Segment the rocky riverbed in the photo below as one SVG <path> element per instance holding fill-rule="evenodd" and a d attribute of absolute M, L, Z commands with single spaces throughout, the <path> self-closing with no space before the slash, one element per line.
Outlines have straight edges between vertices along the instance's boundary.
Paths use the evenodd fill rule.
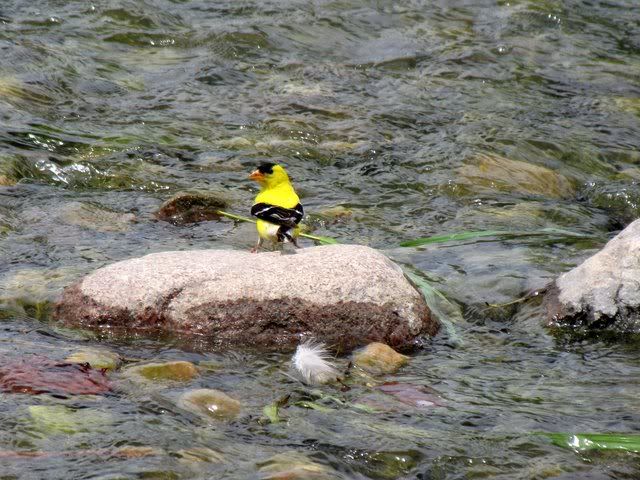
<path fill-rule="evenodd" d="M 549 312 L 539 296 L 529 297 L 595 255 L 640 215 L 640 115 L 639 10 L 634 0 L 599 2 L 540 0 L 438 2 L 122 0 L 84 2 L 4 0 L 0 4 L 0 321 L 1 386 L 0 470 L 5 478 L 196 479 L 348 478 L 386 480 L 401 478 L 640 478 L 634 435 L 640 423 L 637 398 L 638 338 L 629 328 L 617 332 L 590 327 L 590 315 L 562 329 L 548 327 Z M 404 269 L 443 323 L 437 334 L 390 366 L 349 354 L 331 358 L 346 384 L 304 385 L 291 373 L 289 352 L 210 348 L 205 337 L 134 331 L 119 336 L 104 328 L 70 327 L 52 319 L 53 306 L 65 288 L 121 262 L 172 252 L 249 250 L 256 240 L 255 226 L 216 215 L 217 208 L 247 216 L 256 190 L 245 176 L 261 161 L 285 162 L 305 207 L 305 221 L 311 233 L 373 248 Z M 439 242 L 412 242 L 437 235 Z M 588 305 L 578 292 L 575 305 Z"/>

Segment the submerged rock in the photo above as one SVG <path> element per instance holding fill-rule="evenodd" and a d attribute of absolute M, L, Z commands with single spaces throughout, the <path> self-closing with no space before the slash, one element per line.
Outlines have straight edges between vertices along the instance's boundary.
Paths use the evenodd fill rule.
<path fill-rule="evenodd" d="M 127 373 L 139 376 L 149 380 L 189 381 L 198 375 L 197 368 L 191 362 L 183 361 L 171 361 L 173 362 L 155 363 L 151 363 L 143 365 L 138 365 L 127 369 Z"/>
<path fill-rule="evenodd" d="M 17 359 L 3 359 L 0 363 L 0 391 L 14 393 L 35 394 L 49 394 L 61 396 L 78 395 L 97 395 L 109 393 L 113 387 L 102 371 L 96 370 L 86 365 L 58 362 L 41 356 L 31 356 Z"/>
<path fill-rule="evenodd" d="M 403 451 L 386 451 L 382 450 L 370 451 L 359 451 L 357 455 L 362 472 L 370 478 L 389 479 L 410 478 L 410 472 L 415 469 L 422 457 L 420 451 L 407 449 Z"/>
<path fill-rule="evenodd" d="M 618 108 L 618 109 L 627 113 L 630 113 L 640 117 L 640 99 L 634 96 L 634 97 L 614 97 L 614 103 Z"/>
<path fill-rule="evenodd" d="M 591 329 L 607 329 L 620 332 L 640 333 L 640 220 L 636 220 L 606 244 L 602 250 L 586 260 L 582 264 L 560 276 L 548 291 L 544 300 L 546 306 L 548 326 L 585 327 Z"/>
<path fill-rule="evenodd" d="M 339 141 L 326 141 L 319 144 L 319 148 L 321 148 L 337 152 L 342 152 L 349 151 L 366 146 L 366 142 L 355 141 L 357 142 Z"/>
<path fill-rule="evenodd" d="M 218 390 L 210 389 L 196 389 L 184 393 L 179 399 L 178 404 L 180 407 L 197 414 L 220 420 L 231 420 L 238 416 L 241 410 L 241 405 L 239 401 Z"/>
<path fill-rule="evenodd" d="M 52 301 L 59 296 L 65 286 L 81 272 L 81 267 L 61 267 L 52 269 L 40 268 L 27 268 L 15 270 L 0 280 L 0 306 L 7 310 L 19 315 L 24 314 L 40 319 L 45 319 L 49 315 Z M 1 232 L 2 224 L 0 220 L 0 234 Z"/>
<path fill-rule="evenodd" d="M 66 289 L 55 308 L 54 316 L 68 325 L 110 329 L 145 330 L 204 335 L 219 346 L 265 347 L 282 350 L 291 350 L 304 338 L 313 337 L 341 353 L 376 340 L 397 348 L 410 348 L 424 334 L 436 334 L 439 324 L 431 316 L 423 297 L 405 278 L 401 269 L 380 253 L 368 247 L 352 245 L 332 245 L 302 249 L 289 256 L 276 252 L 254 254 L 242 251 L 216 250 L 164 252 L 116 263 L 98 270 Z"/>
<path fill-rule="evenodd" d="M 251 148 L 253 147 L 253 143 L 248 139 L 244 137 L 238 136 L 222 140 L 218 143 L 221 147 L 233 150 L 239 150 Z"/>
<path fill-rule="evenodd" d="M 415 385 L 407 383 L 391 382 L 387 382 L 375 388 L 393 397 L 398 401 L 410 406 L 418 408 L 430 408 L 443 406 L 442 400 L 436 391 L 427 386 L 421 385 Z"/>
<path fill-rule="evenodd" d="M 336 206 L 320 210 L 317 215 L 324 218 L 331 220 L 336 221 L 347 219 L 353 216 L 353 209 L 345 207 L 341 205 Z"/>
<path fill-rule="evenodd" d="M 363 349 L 354 353 L 353 360 L 355 365 L 363 369 L 373 373 L 394 373 L 409 362 L 410 358 L 397 352 L 386 344 L 375 342 L 368 345 Z"/>
<path fill-rule="evenodd" d="M 118 354 L 106 350 L 98 349 L 87 350 L 81 350 L 73 353 L 65 359 L 65 362 L 70 363 L 85 364 L 89 364 L 92 368 L 100 370 L 104 369 L 107 370 L 114 370 L 118 368 L 121 363 L 121 359 Z"/>
<path fill-rule="evenodd" d="M 71 202 L 64 205 L 58 217 L 65 223 L 100 232 L 124 232 L 128 230 L 136 219 L 134 214 L 117 212 L 107 210 L 96 205 L 79 202 Z"/>
<path fill-rule="evenodd" d="M 12 186 L 16 184 L 15 180 L 6 175 L 0 174 L 0 186 Z"/>
<path fill-rule="evenodd" d="M 179 461 L 186 464 L 203 463 L 220 463 L 224 462 L 224 455 L 218 451 L 205 447 L 192 447 L 194 448 L 182 449 L 179 450 L 174 454 L 179 457 Z"/>
<path fill-rule="evenodd" d="M 626 224 L 640 217 L 640 185 L 636 182 L 608 180 L 604 182 L 590 182 L 580 193 L 589 205 L 603 210 L 608 213 L 610 218 Z"/>
<path fill-rule="evenodd" d="M 125 446 L 117 449 L 113 451 L 113 455 L 124 458 L 131 459 L 147 457 L 152 456 L 157 456 L 164 455 L 164 451 L 160 449 L 154 447 L 136 446 Z"/>
<path fill-rule="evenodd" d="M 302 480 L 307 479 L 326 480 L 340 478 L 337 474 L 328 467 L 312 461 L 311 459 L 300 453 L 291 451 L 276 455 L 267 460 L 257 464 L 261 479 L 280 480 Z"/>
<path fill-rule="evenodd" d="M 103 430 L 110 425 L 113 420 L 111 416 L 106 412 L 92 409 L 75 409 L 67 407 L 63 405 L 30 405 L 28 410 L 32 423 L 32 429 L 45 436 L 62 434 L 69 435 L 86 432 L 94 432 L 98 430 Z"/>
<path fill-rule="evenodd" d="M 460 168 L 458 172 L 461 178 L 461 183 L 468 186 L 472 191 L 494 190 L 545 196 L 551 198 L 567 198 L 573 195 L 575 191 L 574 185 L 564 176 L 548 168 L 521 161 L 514 160 L 493 154 L 479 154 Z"/>
<path fill-rule="evenodd" d="M 215 220 L 220 218 L 219 210 L 227 207 L 228 201 L 220 196 L 209 193 L 199 192 L 180 192 L 165 202 L 156 213 L 158 219 L 169 222 L 175 225 L 182 225 L 211 220 Z"/>

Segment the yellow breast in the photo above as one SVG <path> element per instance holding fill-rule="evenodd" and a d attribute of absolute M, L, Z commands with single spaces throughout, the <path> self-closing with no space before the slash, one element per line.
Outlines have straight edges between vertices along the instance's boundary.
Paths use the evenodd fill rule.
<path fill-rule="evenodd" d="M 277 233 L 279 226 L 262 220 L 258 219 L 256 225 L 257 230 L 259 235 L 262 239 L 269 240 L 275 242 L 277 241 Z"/>
<path fill-rule="evenodd" d="M 265 203 L 286 208 L 294 208 L 300 201 L 292 186 L 288 183 L 283 183 L 271 188 L 265 189 L 258 194 L 255 199 L 255 203 Z"/>
<path fill-rule="evenodd" d="M 277 232 L 280 226 L 258 219 L 256 223 L 256 227 L 259 235 L 262 239 L 267 240 L 274 242 L 277 242 Z M 291 232 L 292 236 L 296 238 L 299 236 L 300 231 L 300 227 L 296 226 Z"/>

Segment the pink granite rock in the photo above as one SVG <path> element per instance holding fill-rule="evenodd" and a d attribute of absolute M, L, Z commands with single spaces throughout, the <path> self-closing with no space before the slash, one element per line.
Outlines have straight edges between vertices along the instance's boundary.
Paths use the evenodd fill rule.
<path fill-rule="evenodd" d="M 325 342 L 334 350 L 344 352 L 374 341 L 383 342 L 398 349 L 410 349 L 422 336 L 435 334 L 439 327 L 420 294 L 405 277 L 400 268 L 379 252 L 368 247 L 353 245 L 332 245 L 300 249 L 296 254 L 285 255 L 275 252 L 254 254 L 232 250 L 209 250 L 162 252 L 120 262 L 99 269 L 66 289 L 55 308 L 55 317 L 69 325 L 132 331 L 159 331 L 202 335 L 222 347 L 243 346 L 288 350 L 296 346 L 302 338 L 312 337 Z"/>

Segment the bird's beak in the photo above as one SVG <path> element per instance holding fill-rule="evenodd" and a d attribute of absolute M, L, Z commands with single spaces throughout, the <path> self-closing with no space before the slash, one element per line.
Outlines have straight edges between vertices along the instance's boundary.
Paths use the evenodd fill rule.
<path fill-rule="evenodd" d="M 259 182 L 264 181 L 265 175 L 262 173 L 257 169 L 251 173 L 248 178 L 255 181 Z"/>

